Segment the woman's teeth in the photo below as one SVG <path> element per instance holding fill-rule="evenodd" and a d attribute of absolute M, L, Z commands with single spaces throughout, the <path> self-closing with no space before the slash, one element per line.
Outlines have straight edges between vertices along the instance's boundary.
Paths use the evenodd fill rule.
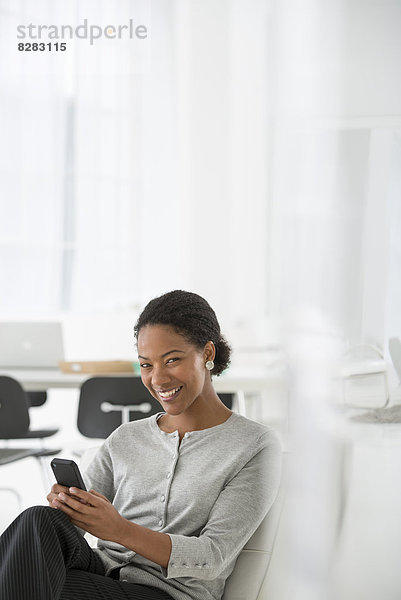
<path fill-rule="evenodd" d="M 161 398 L 166 399 L 170 398 L 176 394 L 182 387 L 182 386 L 175 389 L 165 392 L 163 392 L 159 391 L 158 393 Z"/>

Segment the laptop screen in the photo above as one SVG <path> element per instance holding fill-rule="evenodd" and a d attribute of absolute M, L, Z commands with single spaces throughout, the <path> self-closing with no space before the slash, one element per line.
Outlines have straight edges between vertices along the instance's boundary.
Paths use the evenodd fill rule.
<path fill-rule="evenodd" d="M 62 328 L 61 323 L 57 322 L 0 322 L 0 368 L 58 368 L 58 362 L 64 359 Z"/>

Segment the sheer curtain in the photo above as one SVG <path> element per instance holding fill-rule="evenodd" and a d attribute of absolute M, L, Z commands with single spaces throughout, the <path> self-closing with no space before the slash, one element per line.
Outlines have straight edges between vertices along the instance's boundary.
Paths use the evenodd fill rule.
<path fill-rule="evenodd" d="M 62 228 L 64 201 L 63 195 L 64 177 L 66 99 L 63 87 L 63 66 L 56 72 L 43 70 L 40 60 L 29 54 L 23 59 L 17 50 L 16 27 L 25 17 L 25 2 L 4 2 L 0 5 L 1 19 L 0 117 L 1 121 L 0 162 L 1 178 L 0 207 L 1 212 L 0 227 L 0 302 L 2 310 L 17 312 L 26 308 L 52 310 L 61 305 L 61 270 L 64 242 Z"/>
<path fill-rule="evenodd" d="M 136 259 L 139 255 L 140 206 L 144 198 L 144 158 L 142 150 L 145 136 L 143 125 L 143 81 L 149 74 L 150 39 L 142 41 L 103 40 L 99 45 L 77 44 L 73 70 L 74 78 L 68 113 L 70 120 L 67 130 L 70 137 L 67 157 L 71 156 L 68 172 L 68 206 L 70 210 L 64 217 L 65 232 L 72 242 L 65 255 L 63 301 L 65 309 L 117 308 L 126 306 L 136 301 L 141 285 Z M 79 2 L 78 19 L 88 18 L 94 23 L 127 23 L 130 17 L 137 23 L 138 16 L 150 28 L 149 13 L 144 2 L 95 3 L 91 2 Z M 147 44 L 144 51 L 139 44 Z"/>
<path fill-rule="evenodd" d="M 79 1 L 3 2 L 1 2 L 3 54 L 11 59 L 2 65 L 2 113 L 5 123 L 0 167 L 3 174 L 2 215 L 0 234 L 2 281 L 0 311 L 18 313 L 106 309 L 141 305 L 150 297 L 176 287 L 191 289 L 207 296 L 225 321 L 240 329 L 251 314 L 257 324 L 269 311 L 268 277 L 269 273 L 269 209 L 268 186 L 269 71 L 266 31 L 269 25 L 269 9 L 266 1 L 200 2 Z M 67 53 L 50 56 L 14 52 L 16 27 L 19 22 L 81 24 L 84 18 L 99 25 L 125 23 L 131 18 L 150 27 L 148 41 L 98 40 L 91 46 L 86 40 L 67 40 Z"/>
<path fill-rule="evenodd" d="M 2 126 L 0 163 L 1 175 L 0 266 L 1 272 L 0 311 L 14 314 L 52 313 L 62 310 L 116 307 L 135 301 L 140 284 L 135 274 L 135 258 L 138 254 L 138 231 L 140 227 L 140 206 L 143 199 L 143 99 L 142 82 L 149 70 L 149 40 L 97 40 L 91 46 L 87 40 L 66 39 L 67 52 L 18 52 L 16 34 L 17 24 L 49 24 L 77 26 L 87 20 L 104 28 L 108 24 L 127 24 L 131 18 L 150 27 L 150 12 L 145 2 L 56 2 L 45 0 L 41 2 L 4 2 L 0 3 L 2 40 L 1 91 L 0 95 Z"/>

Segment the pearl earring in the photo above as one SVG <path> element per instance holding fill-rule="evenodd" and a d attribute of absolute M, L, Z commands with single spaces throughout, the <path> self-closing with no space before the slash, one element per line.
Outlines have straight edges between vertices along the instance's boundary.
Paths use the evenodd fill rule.
<path fill-rule="evenodd" d="M 206 369 L 210 370 L 209 371 L 213 370 L 214 366 L 214 362 L 212 360 L 208 360 L 205 365 Z"/>

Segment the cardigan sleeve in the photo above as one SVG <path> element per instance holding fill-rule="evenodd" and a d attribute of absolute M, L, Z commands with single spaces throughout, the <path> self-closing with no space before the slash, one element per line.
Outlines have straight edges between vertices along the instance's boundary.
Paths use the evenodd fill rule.
<path fill-rule="evenodd" d="M 109 437 L 98 450 L 93 459 L 84 473 L 83 477 L 88 489 L 92 488 L 107 497 L 110 502 L 113 502 L 114 494 L 114 481 L 113 466 L 109 448 L 111 441 L 111 437 Z"/>
<path fill-rule="evenodd" d="M 223 488 L 209 515 L 209 519 L 198 536 L 189 536 L 169 534 L 172 544 L 172 550 L 167 569 L 161 569 L 166 578 L 191 577 L 210 580 L 218 577 L 237 556 L 260 524 L 274 502 L 279 486 L 281 471 L 281 447 L 277 437 L 270 434 L 263 448 L 255 454 L 230 482 Z"/>

